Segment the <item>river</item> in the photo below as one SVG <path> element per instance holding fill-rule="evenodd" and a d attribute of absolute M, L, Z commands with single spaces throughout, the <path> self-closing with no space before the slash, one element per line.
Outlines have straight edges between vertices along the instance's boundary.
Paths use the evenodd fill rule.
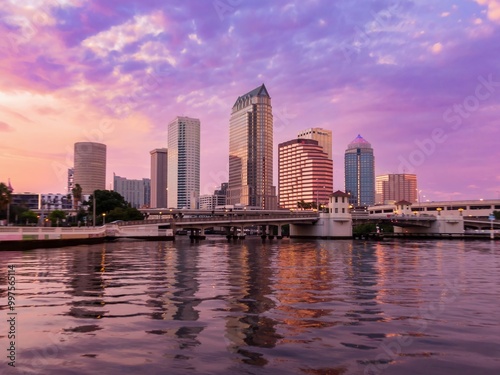
<path fill-rule="evenodd" d="M 487 241 L 432 241 L 390 240 L 378 242 L 338 241 L 262 240 L 258 237 L 230 243 L 224 237 L 209 237 L 199 243 L 190 243 L 186 237 L 173 242 L 122 241 L 104 244 L 0 253 L 1 308 L 0 312 L 1 374 L 311 374 L 320 375 L 363 374 L 500 374 L 500 243 Z M 9 284 L 14 288 L 9 309 L 7 290 Z"/>

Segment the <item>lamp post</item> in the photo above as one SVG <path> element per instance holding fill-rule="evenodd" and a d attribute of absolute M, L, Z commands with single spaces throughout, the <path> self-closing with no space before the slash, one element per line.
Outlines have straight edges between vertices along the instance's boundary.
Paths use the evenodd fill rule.
<path fill-rule="evenodd" d="M 105 221 L 106 213 L 104 213 L 102 214 L 103 218 L 103 225 L 105 225 Z"/>
<path fill-rule="evenodd" d="M 437 208 L 438 213 L 439 217 L 441 214 L 442 208 L 440 207 Z"/>

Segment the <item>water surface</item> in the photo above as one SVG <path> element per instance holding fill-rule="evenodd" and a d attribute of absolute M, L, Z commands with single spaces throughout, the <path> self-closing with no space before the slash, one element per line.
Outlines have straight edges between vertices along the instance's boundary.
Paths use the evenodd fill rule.
<path fill-rule="evenodd" d="M 7 266 L 16 265 L 16 369 L 9 368 L 5 355 L 0 362 L 1 374 L 396 374 L 500 374 L 500 303 L 500 244 L 486 241 L 384 241 L 380 242 L 275 240 L 262 242 L 260 238 L 228 243 L 224 238 L 210 238 L 197 244 L 182 239 L 173 243 L 127 241 L 94 245 L 0 253 L 1 319 L 0 345 L 5 354 L 8 348 Z"/>

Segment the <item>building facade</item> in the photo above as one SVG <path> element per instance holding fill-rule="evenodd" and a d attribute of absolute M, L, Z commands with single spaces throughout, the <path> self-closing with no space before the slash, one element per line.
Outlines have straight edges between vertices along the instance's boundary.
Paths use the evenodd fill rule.
<path fill-rule="evenodd" d="M 67 183 L 67 192 L 68 194 L 72 194 L 72 190 L 75 186 L 74 181 L 74 168 L 68 168 Z"/>
<path fill-rule="evenodd" d="M 375 204 L 375 161 L 373 149 L 370 143 L 365 140 L 361 135 L 358 135 L 348 146 L 345 152 L 345 187 L 346 193 L 350 194 L 350 203 L 355 206 L 369 206 Z"/>
<path fill-rule="evenodd" d="M 95 190 L 105 190 L 106 186 L 106 145 L 100 143 L 90 142 L 78 142 L 74 144 L 74 184 L 78 184 L 81 186 L 83 195 L 92 195 Z"/>
<path fill-rule="evenodd" d="M 161 148 L 150 151 L 151 159 L 151 168 L 150 191 L 150 208 L 168 208 L 167 191 L 168 163 L 168 152 L 166 148 Z"/>
<path fill-rule="evenodd" d="M 320 207 L 327 204 L 333 191 L 333 163 L 317 140 L 309 139 L 297 139 L 279 144 L 278 149 L 278 186 L 279 208 L 294 209 L 300 207 L 299 202 L 303 202 L 308 203 L 315 207 Z"/>
<path fill-rule="evenodd" d="M 384 175 L 376 176 L 376 204 L 390 204 L 396 202 L 405 200 L 412 203 L 418 202 L 417 178 L 415 174 L 388 174 Z"/>
<path fill-rule="evenodd" d="M 25 192 L 27 193 L 11 193 L 11 207 L 16 205 L 31 210 L 36 210 L 40 209 L 42 205 L 41 202 L 41 195 L 36 193 L 31 193 Z"/>
<path fill-rule="evenodd" d="M 213 194 L 200 195 L 199 200 L 199 209 L 204 210 L 214 210 L 218 206 L 222 206 L 226 205 L 226 198 L 228 183 L 222 183 L 220 189 L 216 189 Z"/>
<path fill-rule="evenodd" d="M 200 189 L 200 119 L 185 117 L 177 117 L 168 124 L 168 175 L 167 184 L 168 206 L 176 208 L 184 208 L 195 209 L 197 208 Z"/>
<path fill-rule="evenodd" d="M 150 179 L 142 178 L 144 179 L 129 179 L 114 175 L 113 173 L 113 190 L 121 195 L 132 207 L 137 208 L 144 208 L 150 206 L 150 187 L 151 189 Z"/>
<path fill-rule="evenodd" d="M 316 140 L 321 147 L 322 147 L 324 152 L 327 153 L 329 159 L 333 160 L 332 151 L 332 132 L 329 130 L 321 128 L 310 128 L 302 131 L 298 133 L 297 138 L 310 139 Z"/>
<path fill-rule="evenodd" d="M 47 194 L 40 194 L 40 208 L 48 211 L 59 210 L 69 210 L 73 208 L 73 199 L 72 195 L 68 194 L 64 194 L 56 193 L 58 194 L 49 193 Z"/>
<path fill-rule="evenodd" d="M 271 98 L 264 84 L 257 88 L 239 97 L 233 106 L 230 120 L 229 137 L 229 179 L 227 205 L 242 204 L 248 206 L 257 206 L 266 209 L 275 209 L 277 205 L 276 188 L 273 184 L 273 118 L 271 102 Z"/>

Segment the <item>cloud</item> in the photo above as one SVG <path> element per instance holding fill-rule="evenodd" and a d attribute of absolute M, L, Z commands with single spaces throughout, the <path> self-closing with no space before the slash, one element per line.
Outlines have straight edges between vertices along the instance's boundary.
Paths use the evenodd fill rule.
<path fill-rule="evenodd" d="M 8 124 L 4 122 L 0 121 L 0 132 L 9 132 L 13 130 L 11 126 Z"/>
<path fill-rule="evenodd" d="M 500 0 L 475 0 L 478 4 L 487 6 L 487 14 L 489 19 L 496 22 L 500 22 Z"/>

